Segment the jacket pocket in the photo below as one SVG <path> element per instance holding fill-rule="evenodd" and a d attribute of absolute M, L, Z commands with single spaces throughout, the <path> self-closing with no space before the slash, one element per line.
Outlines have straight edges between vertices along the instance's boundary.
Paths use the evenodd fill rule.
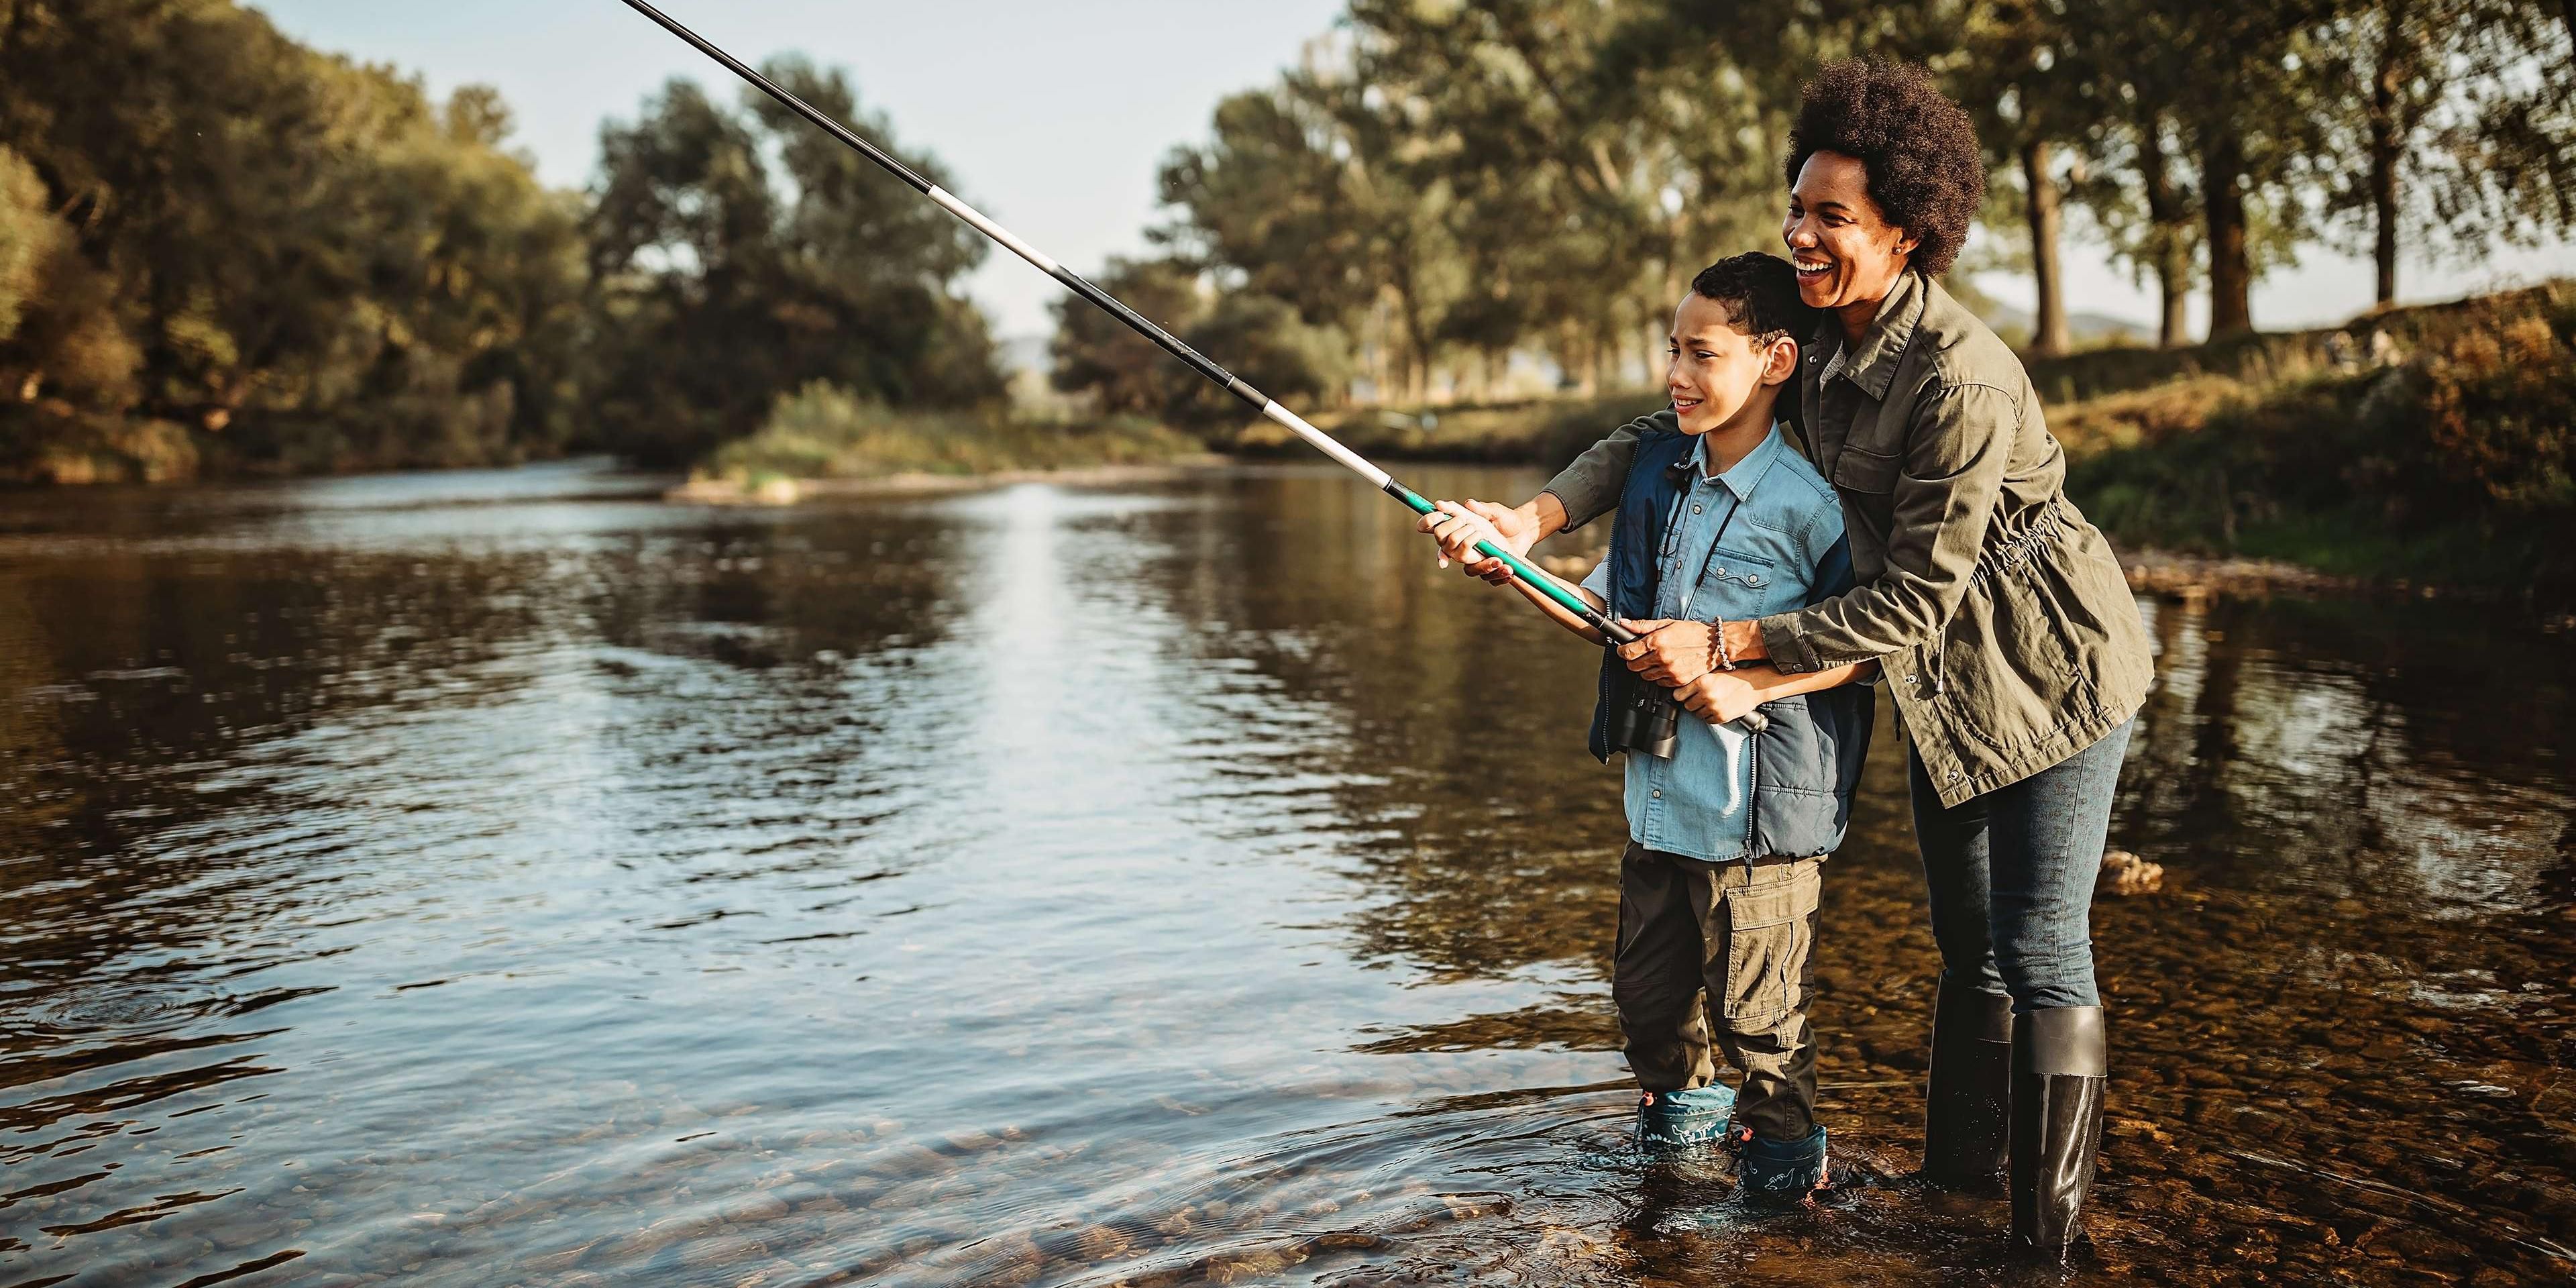
<path fill-rule="evenodd" d="M 1832 482 L 1839 488 L 1867 494 L 1891 494 L 1903 464 L 1897 456 L 1878 452 L 1854 445 L 1846 445 L 1836 461 Z"/>
<path fill-rule="evenodd" d="M 1815 923 L 1820 904 L 1821 864 L 1806 862 L 1785 866 L 1786 878 L 1730 888 L 1724 894 L 1727 928 L 1724 1015 L 1733 1024 L 1755 1024 L 1781 1017 L 1803 1006 L 1812 983 Z M 1783 866 L 1750 868 L 1751 876 L 1768 876 L 1784 872 Z"/>

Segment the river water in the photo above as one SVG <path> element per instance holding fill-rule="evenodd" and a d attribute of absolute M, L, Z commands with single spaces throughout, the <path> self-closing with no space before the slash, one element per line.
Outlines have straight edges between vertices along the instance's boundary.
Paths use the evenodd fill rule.
<path fill-rule="evenodd" d="M 1557 1284 L 2005 1282 L 2000 1204 L 1923 1196 L 1911 1185 L 1934 968 L 1895 757 L 1885 733 L 1851 844 L 1829 865 L 1816 1020 L 1837 1157 L 1886 1178 L 1839 1207 L 1755 1217 L 1728 1202 L 1724 1179 L 1646 1168 L 1623 1143 L 1630 1095 L 1607 1002 L 1620 788 L 1579 746 L 1595 657 L 1505 596 L 1433 568 L 1400 509 L 1337 473 L 1281 468 L 1114 490 L 1040 488 L 742 512 L 662 505 L 632 479 L 581 465 L 230 489 L 13 495 L 0 510 L 0 1284 Z M 2576 1258 L 2576 641 L 2516 617 L 2433 602 L 2144 603 L 2163 657 L 2118 804 L 2113 841 L 2165 866 L 2164 889 L 2096 908 L 2117 1067 L 2091 1249 L 2074 1282 L 2565 1283 Z M 1423 469 L 1426 491 L 1519 494 L 1531 476 Z"/>

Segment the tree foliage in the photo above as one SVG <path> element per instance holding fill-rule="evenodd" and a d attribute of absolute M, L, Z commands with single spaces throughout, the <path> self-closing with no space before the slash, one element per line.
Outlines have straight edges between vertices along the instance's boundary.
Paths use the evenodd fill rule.
<path fill-rule="evenodd" d="M 612 123 L 602 131 L 602 164 L 586 226 L 597 323 L 598 395 L 591 405 L 602 441 L 646 462 L 681 463 L 758 429 L 776 396 L 820 380 L 890 404 L 961 406 L 1001 396 L 993 345 L 982 318 L 953 288 L 986 251 L 982 237 L 765 97 L 746 95 L 742 108 L 719 103 L 689 81 L 674 80 L 630 123 Z M 889 147 L 892 133 L 884 119 L 862 117 L 847 77 L 790 57 L 772 62 L 764 73 L 807 102 Z M 908 154 L 906 164 L 945 184 L 935 159 Z"/>
<path fill-rule="evenodd" d="M 0 476 L 85 478 L 151 473 L 119 445 L 137 425 L 190 458 L 239 469 L 311 470 L 502 462 L 590 443 L 665 462 L 754 430 L 776 394 L 822 378 L 892 402 L 966 403 L 997 395 L 1001 384 L 983 324 L 953 288 L 983 250 L 977 237 L 770 103 L 725 107 L 684 83 L 653 99 L 638 122 L 607 128 L 600 183 L 589 193 L 548 190 L 509 141 L 510 111 L 490 88 L 466 86 L 439 103 L 414 78 L 305 49 L 232 0 L 0 0 Z M 844 78 L 788 59 L 771 71 L 825 109 L 856 120 L 855 96 Z"/>
<path fill-rule="evenodd" d="M 1434 388 L 1473 397 L 1512 352 L 1543 354 L 1576 386 L 1652 369 L 1666 312 L 1693 269 L 1728 252 L 1776 244 L 1779 148 L 1800 82 L 1829 59 L 1867 55 L 1923 62 L 1977 118 L 1997 192 L 1978 263 L 2034 270 L 2039 350 L 2067 343 L 2056 241 L 2085 236 L 2160 286 L 2165 344 L 2182 344 L 2186 297 L 2207 290 L 2214 333 L 2250 329 L 2252 284 L 2317 242 L 2372 252 L 2389 299 L 2399 256 L 2464 255 L 2576 231 L 2576 12 L 2558 0 L 1823 0 L 1785 5 L 1716 0 L 1350 0 L 1339 31 L 1273 85 L 1231 96 L 1216 108 L 1207 140 L 1177 150 L 1163 171 L 1162 196 L 1176 217 L 1156 234 L 1174 253 L 1158 292 L 1194 272 L 1202 289 L 1248 289 L 1292 303 L 1307 324 L 1340 333 L 1377 397 L 1418 401 Z M 1119 400 L 1108 369 L 1067 358 L 1057 383 Z"/>
<path fill-rule="evenodd" d="M 0 7 L 0 143 L 18 162 L 0 166 L 6 220 L 36 255 L 43 286 L 0 336 L 0 388 L 12 455 L 23 464 L 59 423 L 104 415 L 173 421 L 206 438 L 207 449 L 253 467 L 336 468 L 504 459 L 556 450 L 573 436 L 580 269 L 577 204 L 539 185 L 525 160 L 500 151 L 508 116 L 488 90 L 466 89 L 442 105 L 393 71 L 317 54 L 279 35 L 263 16 L 219 0 L 13 0 Z"/>
<path fill-rule="evenodd" d="M 1350 365 L 1338 330 L 1307 324 L 1294 303 L 1253 289 L 1211 293 L 1193 266 L 1170 258 L 1138 261 L 1113 260 L 1097 284 L 1203 353 L 1224 353 L 1227 368 L 1274 398 L 1307 403 L 1328 400 L 1347 380 Z M 1103 413 L 1143 416 L 1198 429 L 1215 427 L 1242 410 L 1235 400 L 1122 323 L 1083 300 L 1068 296 L 1056 305 L 1057 329 L 1051 345 L 1057 389 L 1089 392 Z"/>

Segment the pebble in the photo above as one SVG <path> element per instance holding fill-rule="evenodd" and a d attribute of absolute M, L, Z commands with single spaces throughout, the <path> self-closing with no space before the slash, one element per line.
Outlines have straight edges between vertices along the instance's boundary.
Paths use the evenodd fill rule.
<path fill-rule="evenodd" d="M 2157 892 L 2162 888 L 2164 869 L 2161 865 L 2147 861 L 2128 851 L 2113 849 L 2104 855 L 2096 893 L 2117 896 L 2131 896 Z"/>

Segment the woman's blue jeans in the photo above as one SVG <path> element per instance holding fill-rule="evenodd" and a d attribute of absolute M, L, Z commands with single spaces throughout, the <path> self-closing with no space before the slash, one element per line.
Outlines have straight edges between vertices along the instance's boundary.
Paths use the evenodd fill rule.
<path fill-rule="evenodd" d="M 2121 767 L 2134 727 L 2134 718 L 2067 759 L 2037 774 L 1944 809 L 1921 760 L 1908 747 L 1909 774 L 1914 821 L 1926 873 L 1932 924 L 1947 975 L 1975 982 L 1984 993 L 2009 993 L 2015 1014 L 2055 1008 L 2099 1006 L 2088 918 Z"/>

